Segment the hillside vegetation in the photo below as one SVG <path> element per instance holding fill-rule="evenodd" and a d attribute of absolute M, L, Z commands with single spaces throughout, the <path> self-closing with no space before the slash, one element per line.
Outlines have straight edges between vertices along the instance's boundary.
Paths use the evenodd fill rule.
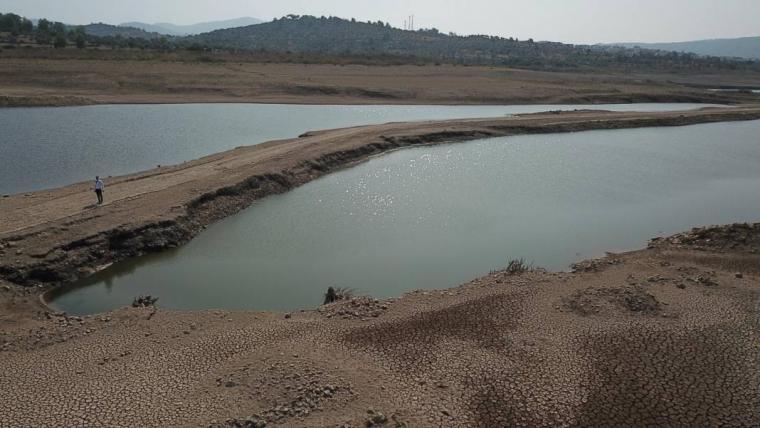
<path fill-rule="evenodd" d="M 441 63 L 461 65 L 483 65 L 553 71 L 578 71 L 593 70 L 667 72 L 707 72 L 725 70 L 760 70 L 760 62 L 714 57 L 704 57 L 694 54 L 608 46 L 588 46 L 481 35 L 461 36 L 451 33 L 445 34 L 433 28 L 414 31 L 400 30 L 382 22 L 361 22 L 339 18 L 290 15 L 270 22 L 242 27 L 225 29 L 188 37 L 171 37 L 134 28 L 99 24 L 77 27 L 41 20 L 37 26 L 30 21 L 17 15 L 9 14 L 0 16 L 0 44 L 3 49 L 20 46 L 62 48 L 74 44 L 81 49 L 99 49 L 109 47 L 114 49 L 148 51 L 164 55 L 182 51 L 205 52 L 209 61 L 226 54 L 242 54 L 259 56 L 286 55 L 290 58 L 303 58 L 307 62 L 346 63 L 397 64 Z"/>
<path fill-rule="evenodd" d="M 732 68 L 748 66 L 746 62 L 717 58 L 703 58 L 693 54 L 621 48 L 614 49 L 572 45 L 554 42 L 540 42 L 482 35 L 466 36 L 442 33 L 436 29 L 423 29 L 416 31 L 400 30 L 380 21 L 367 23 L 333 17 L 289 16 L 270 22 L 252 26 L 216 31 L 176 41 L 182 46 L 196 48 L 306 52 L 316 52 L 338 55 L 388 55 L 419 58 L 450 63 L 492 65 L 547 69 L 608 68 L 685 69 Z"/>
<path fill-rule="evenodd" d="M 745 37 L 743 38 L 702 40 L 672 43 L 619 43 L 615 45 L 631 48 L 637 47 L 667 51 L 687 52 L 701 55 L 731 57 L 760 60 L 760 37 Z"/>

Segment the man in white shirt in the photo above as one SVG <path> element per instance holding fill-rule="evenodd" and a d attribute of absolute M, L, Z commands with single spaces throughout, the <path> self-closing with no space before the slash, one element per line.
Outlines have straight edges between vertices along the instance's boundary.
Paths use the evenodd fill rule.
<path fill-rule="evenodd" d="M 97 196 L 98 201 L 98 205 L 101 205 L 103 202 L 103 197 L 104 183 L 100 180 L 99 176 L 96 176 L 95 185 L 95 192 Z"/>

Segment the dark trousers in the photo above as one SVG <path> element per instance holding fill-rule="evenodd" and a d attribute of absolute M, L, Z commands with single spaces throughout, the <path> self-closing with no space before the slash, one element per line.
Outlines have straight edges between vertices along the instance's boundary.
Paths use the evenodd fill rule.
<path fill-rule="evenodd" d="M 97 196 L 98 202 L 98 204 L 102 204 L 103 202 L 103 194 L 102 190 L 98 189 L 96 190 L 95 191 Z"/>

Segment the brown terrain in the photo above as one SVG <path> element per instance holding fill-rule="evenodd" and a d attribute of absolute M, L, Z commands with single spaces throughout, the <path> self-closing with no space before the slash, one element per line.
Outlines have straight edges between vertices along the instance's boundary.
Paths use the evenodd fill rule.
<path fill-rule="evenodd" d="M 351 65 L 244 62 L 233 57 L 217 62 L 206 62 L 184 58 L 157 60 L 78 58 L 66 52 L 48 52 L 52 57 L 24 56 L 20 51 L 0 54 L 0 106 L 56 106 L 107 103 L 171 103 L 226 102 L 329 104 L 525 104 L 572 103 L 685 102 L 739 103 L 760 101 L 760 95 L 748 93 L 715 93 L 707 89 L 727 86 L 760 87 L 760 73 L 751 71 L 720 71 L 713 74 L 594 72 L 546 72 L 489 67 L 470 67 L 447 65 Z"/>
<path fill-rule="evenodd" d="M 412 292 L 395 299 L 354 298 L 291 314 L 228 311 L 176 312 L 153 307 L 127 308 L 93 316 L 77 317 L 50 311 L 38 297 L 113 262 L 185 243 L 212 222 L 235 213 L 264 196 L 280 192 L 387 151 L 414 145 L 455 142 L 495 136 L 760 119 L 760 107 L 744 107 L 661 113 L 619 113 L 592 111 L 535 114 L 509 118 L 387 124 L 308 133 L 299 138 L 240 148 L 181 164 L 107 180 L 106 205 L 94 208 L 88 183 L 0 198 L 0 409 L 0 426 L 537 426 L 704 425 L 757 426 L 760 422 L 760 345 L 760 224 L 712 227 L 651 241 L 648 249 L 580 263 L 568 273 L 503 269 L 453 289 Z"/>

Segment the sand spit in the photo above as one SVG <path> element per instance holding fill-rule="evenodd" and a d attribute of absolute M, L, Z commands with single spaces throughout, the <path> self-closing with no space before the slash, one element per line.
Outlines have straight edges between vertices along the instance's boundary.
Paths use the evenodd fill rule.
<path fill-rule="evenodd" d="M 92 208 L 87 183 L 0 199 L 0 386 L 0 426 L 484 426 L 711 425 L 758 426 L 760 420 L 760 341 L 757 336 L 760 304 L 760 224 L 734 225 L 701 229 L 652 241 L 647 249 L 577 264 L 570 273 L 499 271 L 452 289 L 410 292 L 396 299 L 359 298 L 290 314 L 224 311 L 174 312 L 155 307 L 127 308 L 92 316 L 76 317 L 50 311 L 38 300 L 38 294 L 116 260 L 184 243 L 207 224 L 242 209 L 258 198 L 287 189 L 387 150 L 407 146 L 458 141 L 490 136 L 651 126 L 673 126 L 714 121 L 759 119 L 760 109 L 747 107 L 734 110 L 663 113 L 561 113 L 512 118 L 382 125 L 311 133 L 301 138 L 241 148 L 184 164 L 111 179 L 109 205 Z"/>

